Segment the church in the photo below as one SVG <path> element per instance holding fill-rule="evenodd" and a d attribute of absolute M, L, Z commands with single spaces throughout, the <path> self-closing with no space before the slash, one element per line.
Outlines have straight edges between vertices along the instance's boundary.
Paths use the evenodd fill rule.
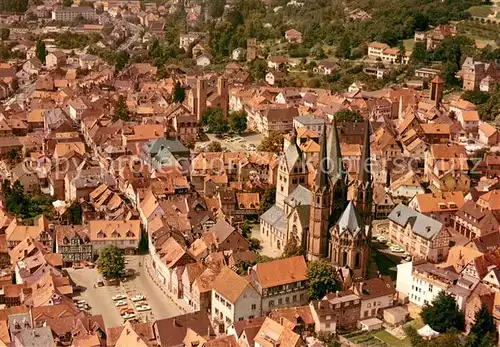
<path fill-rule="evenodd" d="M 320 152 L 316 168 L 308 166 L 304 155 L 297 143 L 295 129 L 290 142 L 279 162 L 277 170 L 276 203 L 260 217 L 260 229 L 261 235 L 277 253 L 281 254 L 287 242 L 293 238 L 303 246 L 307 260 L 328 259 L 340 269 L 349 269 L 353 278 L 365 278 L 371 250 L 371 220 L 373 189 L 373 180 L 370 168 L 370 126 L 366 127 L 363 151 L 359 164 L 358 177 L 350 178 L 343 166 L 336 121 L 334 119 L 328 135 L 325 126 L 320 141 Z M 348 192 L 353 199 L 348 201 Z"/>

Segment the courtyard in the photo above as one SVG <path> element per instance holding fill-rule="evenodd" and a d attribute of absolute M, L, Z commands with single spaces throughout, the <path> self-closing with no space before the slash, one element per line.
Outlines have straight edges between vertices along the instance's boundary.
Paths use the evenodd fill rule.
<path fill-rule="evenodd" d="M 120 310 L 127 307 L 134 310 L 137 319 L 142 322 L 166 318 L 178 315 L 183 314 L 176 304 L 163 293 L 154 282 L 147 272 L 144 264 L 145 260 L 145 256 L 126 256 L 126 268 L 135 270 L 135 275 L 115 286 L 106 286 L 98 287 L 96 283 L 102 279 L 96 268 L 67 269 L 69 275 L 74 282 L 83 289 L 80 294 L 74 297 L 75 300 L 84 300 L 89 304 L 90 308 L 89 313 L 95 315 L 102 314 L 106 327 L 111 327 L 120 325 L 124 323 L 124 319 L 120 315 Z M 152 310 L 138 312 L 131 300 L 132 297 L 139 294 L 143 295 L 148 306 L 150 306 Z M 116 307 L 116 301 L 111 298 L 118 294 L 123 294 L 127 296 L 126 300 L 127 304 L 121 307 Z"/>

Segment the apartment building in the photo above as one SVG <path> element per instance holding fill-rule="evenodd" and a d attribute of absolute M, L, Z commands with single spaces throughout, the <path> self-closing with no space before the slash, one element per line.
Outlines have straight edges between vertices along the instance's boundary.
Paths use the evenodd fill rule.
<path fill-rule="evenodd" d="M 99 19 L 94 9 L 86 6 L 81 7 L 70 7 L 56 8 L 52 13 L 52 20 L 67 22 L 73 21 L 81 16 L 82 17 L 87 20 L 93 21 Z"/>
<path fill-rule="evenodd" d="M 381 276 L 376 278 L 356 283 L 354 287 L 354 293 L 358 295 L 361 299 L 360 318 L 365 319 L 377 316 L 381 310 L 394 306 L 396 292 L 394 284 L 389 276 Z"/>
<path fill-rule="evenodd" d="M 312 316 L 315 322 L 315 328 L 316 332 L 323 331 L 331 332 L 335 333 L 339 329 L 351 329 L 355 328 L 360 318 L 361 298 L 352 291 L 348 290 L 335 293 L 330 293 L 320 300 L 314 300 L 309 303 Z"/>
<path fill-rule="evenodd" d="M 400 204 L 388 215 L 389 223 L 389 235 L 390 241 L 403 247 L 411 256 L 426 259 L 432 262 L 438 262 L 446 259 L 449 251 L 449 243 L 451 236 L 442 223 L 422 214 L 407 206 Z"/>

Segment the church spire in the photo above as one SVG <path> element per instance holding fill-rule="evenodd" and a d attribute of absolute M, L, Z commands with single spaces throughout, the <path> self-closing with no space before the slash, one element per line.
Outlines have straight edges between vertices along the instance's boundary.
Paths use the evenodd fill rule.
<path fill-rule="evenodd" d="M 370 141 L 370 125 L 368 121 L 366 123 L 366 128 L 363 146 L 363 150 L 361 158 L 359 165 L 358 176 L 358 181 L 362 182 L 366 184 L 367 182 L 371 182 L 371 164 Z"/>
<path fill-rule="evenodd" d="M 320 145 L 320 149 L 319 164 L 317 170 L 315 181 L 315 189 L 322 188 L 328 188 L 329 183 L 329 179 L 328 177 L 330 164 L 327 155 L 327 149 L 326 128 L 326 124 L 323 128 Z"/>
<path fill-rule="evenodd" d="M 342 162 L 340 142 L 337 129 L 337 123 L 334 115 L 328 140 L 328 158 L 330 171 L 329 173 L 333 180 L 343 177 L 344 173 L 344 168 L 343 170 Z"/>

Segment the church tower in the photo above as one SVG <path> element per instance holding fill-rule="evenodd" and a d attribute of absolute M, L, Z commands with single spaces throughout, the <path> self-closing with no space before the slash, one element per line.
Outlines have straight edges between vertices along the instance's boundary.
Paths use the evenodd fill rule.
<path fill-rule="evenodd" d="M 309 230 L 307 237 L 307 243 L 306 247 L 308 261 L 315 260 L 328 256 L 328 236 L 331 198 L 330 188 L 329 165 L 331 164 L 327 155 L 326 125 L 324 126 L 321 141 L 319 163 L 312 191 L 312 195 L 310 211 Z"/>
<path fill-rule="evenodd" d="M 295 189 L 299 185 L 305 185 L 307 181 L 308 172 L 305 157 L 301 149 L 297 144 L 297 134 L 294 126 L 291 138 L 291 144 L 286 149 L 284 154 L 281 158 L 279 163 L 277 175 L 276 198 L 276 205 L 282 209 L 284 209 L 284 201 Z"/>
<path fill-rule="evenodd" d="M 366 224 L 358 210 L 351 201 L 347 206 L 343 213 L 335 225 L 330 230 L 329 258 L 333 264 L 341 268 L 349 269 L 352 273 L 354 279 L 359 278 L 364 278 L 366 275 L 368 264 L 370 258 L 371 228 L 371 224 Z"/>
<path fill-rule="evenodd" d="M 330 184 L 331 182 L 330 191 L 331 195 L 329 220 L 330 226 L 335 224 L 347 205 L 347 178 L 346 171 L 344 168 L 342 160 L 340 142 L 338 134 L 336 119 L 334 117 L 329 136 L 327 148 L 328 156 L 329 174 Z"/>
<path fill-rule="evenodd" d="M 354 182 L 355 186 L 355 195 L 354 195 L 356 207 L 367 225 L 371 224 L 372 216 L 373 186 L 373 178 L 371 174 L 370 143 L 370 123 L 366 121 L 366 126 L 365 137 L 363 145 L 363 152 L 361 155 L 361 159 L 359 162 L 358 179 Z"/>

